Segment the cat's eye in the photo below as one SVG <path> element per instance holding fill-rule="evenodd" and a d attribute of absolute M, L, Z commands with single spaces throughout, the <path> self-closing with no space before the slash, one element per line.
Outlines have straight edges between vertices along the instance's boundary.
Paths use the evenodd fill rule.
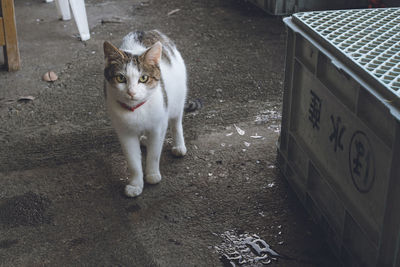
<path fill-rule="evenodd" d="M 115 80 L 119 83 L 126 83 L 126 79 L 124 75 L 120 74 L 116 76 L 115 75 Z"/>
<path fill-rule="evenodd" d="M 143 75 L 139 78 L 139 82 L 144 83 L 146 83 L 148 81 L 149 77 L 147 75 Z"/>

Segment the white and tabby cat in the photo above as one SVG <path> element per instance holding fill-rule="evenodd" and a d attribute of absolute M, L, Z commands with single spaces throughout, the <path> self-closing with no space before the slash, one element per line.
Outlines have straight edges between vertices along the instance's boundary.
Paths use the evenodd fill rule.
<path fill-rule="evenodd" d="M 143 189 L 143 173 L 141 160 L 140 139 L 142 135 L 146 136 L 147 153 L 144 180 L 152 185 L 160 182 L 161 178 L 159 167 L 160 157 L 167 128 L 170 120 L 174 141 L 171 153 L 177 156 L 184 156 L 186 152 L 182 124 L 182 119 L 187 89 L 186 67 L 180 53 L 172 41 L 158 30 L 143 32 L 132 32 L 125 36 L 119 49 L 108 42 L 104 42 L 105 66 L 104 70 L 106 103 L 110 118 L 118 136 L 124 153 L 126 157 L 130 174 L 129 183 L 125 188 L 125 195 L 132 197 L 140 195 Z"/>

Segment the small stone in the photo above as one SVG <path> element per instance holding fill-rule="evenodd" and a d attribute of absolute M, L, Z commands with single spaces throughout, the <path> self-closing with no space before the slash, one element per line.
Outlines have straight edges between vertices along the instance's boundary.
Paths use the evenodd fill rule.
<path fill-rule="evenodd" d="M 58 78 L 58 77 L 53 71 L 50 71 L 46 72 L 43 76 L 43 80 L 49 82 L 53 82 L 57 80 Z"/>

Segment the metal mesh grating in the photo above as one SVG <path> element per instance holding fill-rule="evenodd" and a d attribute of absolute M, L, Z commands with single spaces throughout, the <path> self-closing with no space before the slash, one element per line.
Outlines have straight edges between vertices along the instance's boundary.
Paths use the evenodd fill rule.
<path fill-rule="evenodd" d="M 387 8 L 384 9 L 344 10 L 298 13 L 293 15 L 297 20 L 314 31 L 374 76 L 391 91 L 398 96 L 400 96 L 400 8 Z"/>

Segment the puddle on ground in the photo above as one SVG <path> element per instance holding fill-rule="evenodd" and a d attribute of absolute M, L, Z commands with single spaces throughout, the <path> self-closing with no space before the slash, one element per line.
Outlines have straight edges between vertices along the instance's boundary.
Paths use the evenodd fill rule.
<path fill-rule="evenodd" d="M 45 223 L 49 223 L 51 220 L 51 218 L 46 212 L 50 205 L 50 200 L 46 197 L 30 192 L 28 193 L 10 198 L 2 200 L 0 200 L 0 224 L 4 224 L 12 227 L 25 226 L 34 226 Z"/>
<path fill-rule="evenodd" d="M 220 254 L 220 259 L 224 266 L 264 266 L 269 264 L 274 261 L 280 256 L 278 253 L 271 249 L 267 242 L 266 242 L 257 235 L 248 233 L 240 233 L 240 234 L 235 231 L 227 231 L 219 236 L 224 240 L 221 244 L 215 247 L 216 251 Z"/>

